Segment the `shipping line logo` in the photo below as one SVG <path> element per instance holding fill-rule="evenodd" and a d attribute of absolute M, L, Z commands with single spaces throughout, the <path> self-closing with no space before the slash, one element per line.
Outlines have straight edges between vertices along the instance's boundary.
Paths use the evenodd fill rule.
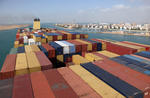
<path fill-rule="evenodd" d="M 62 83 L 56 83 L 54 84 L 50 87 L 54 90 L 59 90 L 69 88 L 66 84 Z"/>

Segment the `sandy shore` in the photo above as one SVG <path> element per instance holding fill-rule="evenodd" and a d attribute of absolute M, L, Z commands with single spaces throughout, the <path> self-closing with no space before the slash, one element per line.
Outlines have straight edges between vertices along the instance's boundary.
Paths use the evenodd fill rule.
<path fill-rule="evenodd" d="M 0 30 L 6 30 L 18 28 L 24 27 L 28 27 L 30 25 L 26 24 L 22 24 L 24 25 L 0 25 Z"/>
<path fill-rule="evenodd" d="M 101 33 L 114 34 L 127 35 L 142 36 L 150 36 L 150 35 L 141 34 L 135 33 L 122 32 L 99 32 L 97 33 Z"/>

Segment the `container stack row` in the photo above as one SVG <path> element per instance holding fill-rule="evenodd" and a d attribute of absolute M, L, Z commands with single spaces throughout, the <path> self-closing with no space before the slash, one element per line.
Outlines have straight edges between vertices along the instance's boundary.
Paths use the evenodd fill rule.
<path fill-rule="evenodd" d="M 60 62 L 67 63 L 72 62 L 72 56 L 78 54 L 84 56 L 86 55 L 84 54 L 88 52 L 92 52 L 101 51 L 102 49 L 102 43 L 90 40 L 84 39 L 77 39 L 75 40 L 59 41 L 49 42 L 49 44 L 43 44 L 40 46 L 39 47 L 41 50 L 42 51 L 50 58 L 48 59 L 53 59 L 56 63 L 57 61 Z"/>
<path fill-rule="evenodd" d="M 7 97 L 18 98 L 23 98 L 27 96 L 29 98 L 37 98 L 35 97 L 44 98 L 79 98 L 83 97 L 90 98 L 116 98 L 116 96 L 119 98 L 149 98 L 150 96 L 150 89 L 149 91 L 150 85 L 150 77 L 147 75 L 140 72 L 134 70 L 115 61 L 111 60 L 114 56 L 118 56 L 117 55 L 107 51 L 106 51 L 101 52 L 101 53 L 99 57 L 103 58 L 103 59 L 92 62 L 86 61 L 86 58 L 82 57 L 81 61 L 83 60 L 85 61 L 81 63 L 76 65 L 54 69 L 46 70 L 42 71 L 34 72 L 30 74 L 20 75 L 22 76 L 16 76 L 13 78 L 2 80 L 0 82 L 1 87 L 0 91 L 3 93 L 0 93 L 0 97 L 9 98 Z M 73 55 L 79 58 L 82 56 Z M 107 52 L 107 56 L 105 53 Z M 109 52 L 110 54 L 109 56 L 108 54 Z"/>
<path fill-rule="evenodd" d="M 138 52 L 145 51 L 150 51 L 150 45 L 146 45 L 132 42 L 124 41 L 120 42 L 111 40 L 103 39 L 92 39 L 92 40 L 105 43 L 106 47 L 106 50 L 116 53 L 120 55 L 131 54 Z"/>
<path fill-rule="evenodd" d="M 52 62 L 51 62 L 45 54 L 41 51 L 40 50 L 37 45 L 27 45 L 24 47 L 19 47 L 18 49 L 12 48 L 10 52 L 11 53 L 7 55 L 2 68 L 0 72 L 0 80 L 9 78 L 19 75 L 21 75 L 33 72 L 44 70 L 51 69 L 53 66 Z"/>
<path fill-rule="evenodd" d="M 112 58 L 110 59 L 121 64 L 123 64 L 123 65 L 128 67 L 134 70 L 142 73 L 146 75 L 150 75 L 150 52 L 145 51 L 139 52 L 134 54 L 128 55 L 124 55 Z"/>
<path fill-rule="evenodd" d="M 18 30 L 18 32 L 16 34 L 16 41 L 14 43 L 14 47 L 16 48 L 26 45 L 34 45 L 32 44 L 40 45 L 44 43 L 48 43 L 53 41 L 66 40 L 79 39 L 83 39 L 88 38 L 88 35 L 86 34 L 81 34 L 76 32 L 72 32 L 62 31 L 52 29 L 52 31 L 47 31 L 44 29 L 42 29 L 37 31 L 29 30 Z"/>

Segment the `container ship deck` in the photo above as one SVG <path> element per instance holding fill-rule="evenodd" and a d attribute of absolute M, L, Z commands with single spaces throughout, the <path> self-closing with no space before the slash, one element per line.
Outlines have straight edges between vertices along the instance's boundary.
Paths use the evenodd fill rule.
<path fill-rule="evenodd" d="M 88 34 L 82 34 L 74 32 L 69 32 L 55 29 L 45 28 L 39 28 L 39 19 L 35 19 L 33 28 L 18 29 L 18 31 L 16 34 L 16 39 L 14 43 L 14 47 L 10 51 L 5 60 L 2 68 L 0 72 L 0 98 L 117 98 L 135 98 L 150 98 L 150 45 L 141 44 L 127 41 L 118 41 L 106 39 L 88 39 Z"/>

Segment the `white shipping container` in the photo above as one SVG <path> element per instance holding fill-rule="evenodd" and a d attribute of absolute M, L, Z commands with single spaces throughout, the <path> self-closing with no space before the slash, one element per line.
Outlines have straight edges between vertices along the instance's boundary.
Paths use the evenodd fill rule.
<path fill-rule="evenodd" d="M 35 42 L 36 45 L 41 45 L 41 42 Z"/>
<path fill-rule="evenodd" d="M 24 38 L 24 43 L 28 43 L 28 37 L 26 36 L 22 37 Z"/>
<path fill-rule="evenodd" d="M 33 39 L 28 39 L 28 45 L 35 45 L 35 40 Z"/>
<path fill-rule="evenodd" d="M 55 41 L 55 42 L 63 47 L 63 54 L 69 54 L 69 46 L 65 44 L 60 41 Z"/>

